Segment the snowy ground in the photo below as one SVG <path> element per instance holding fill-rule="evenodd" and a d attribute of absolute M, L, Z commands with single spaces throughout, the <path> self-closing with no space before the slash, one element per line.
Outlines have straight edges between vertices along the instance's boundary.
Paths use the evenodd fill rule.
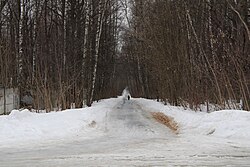
<path fill-rule="evenodd" d="M 227 166 L 249 166 L 250 162 L 250 113 L 243 111 L 217 111 L 210 114 L 185 110 L 181 108 L 169 106 L 165 106 L 152 100 L 140 99 L 133 99 L 129 101 L 125 101 L 121 96 L 120 98 L 108 99 L 95 104 L 90 108 L 72 110 L 43 114 L 31 113 L 27 111 L 14 111 L 8 116 L 0 116 L 0 166 L 56 166 L 60 167 L 77 166 Z M 173 117 L 178 124 L 179 128 L 179 133 L 175 134 L 165 126 L 155 121 L 149 112 L 162 112 L 169 116 Z"/>

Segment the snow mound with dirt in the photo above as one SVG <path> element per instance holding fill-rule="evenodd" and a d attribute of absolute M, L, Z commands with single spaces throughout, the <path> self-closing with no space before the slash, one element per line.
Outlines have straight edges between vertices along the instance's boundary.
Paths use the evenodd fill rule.
<path fill-rule="evenodd" d="M 142 99 L 136 99 L 137 102 L 146 109 L 152 112 L 161 112 L 168 116 L 173 117 L 178 124 L 179 129 L 179 133 L 183 135 L 210 135 L 216 137 L 231 139 L 244 140 L 250 140 L 250 112 L 246 111 L 238 110 L 226 110 L 216 111 L 211 113 L 201 112 L 196 112 L 191 110 L 187 110 L 181 107 L 176 107 L 163 104 L 152 100 Z"/>

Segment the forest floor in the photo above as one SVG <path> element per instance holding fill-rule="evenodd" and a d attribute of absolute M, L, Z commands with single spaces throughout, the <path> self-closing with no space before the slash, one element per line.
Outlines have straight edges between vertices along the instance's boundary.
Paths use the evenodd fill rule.
<path fill-rule="evenodd" d="M 219 111 L 211 114 L 205 113 L 197 113 L 179 108 L 170 106 L 165 106 L 152 100 L 140 99 L 132 99 L 124 102 L 122 98 L 115 98 L 102 101 L 89 108 L 70 110 L 45 114 L 31 113 L 27 111 L 14 111 L 8 116 L 4 116 L 0 117 L 0 166 L 22 167 L 27 166 L 39 167 L 44 166 L 48 167 L 89 166 L 248 166 L 250 162 L 249 120 L 250 114 L 243 111 Z"/>

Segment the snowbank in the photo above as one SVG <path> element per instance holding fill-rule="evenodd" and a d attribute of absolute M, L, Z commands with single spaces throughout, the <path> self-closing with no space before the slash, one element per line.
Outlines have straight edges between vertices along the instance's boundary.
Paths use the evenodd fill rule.
<path fill-rule="evenodd" d="M 0 117 L 0 145 L 15 143 L 20 143 L 41 141 L 52 140 L 63 140 L 64 138 L 77 136 L 79 134 L 83 135 L 86 134 L 86 138 L 95 133 L 88 133 L 103 127 L 101 125 L 105 117 L 106 113 L 114 104 L 114 99 L 110 99 L 97 103 L 93 104 L 93 107 L 80 109 L 76 109 L 66 110 L 61 112 L 41 113 L 32 113 L 27 110 L 20 111 L 16 110 L 13 110 L 10 115 Z"/>
<path fill-rule="evenodd" d="M 50 140 L 63 140 L 69 138 L 80 137 L 87 138 L 94 138 L 104 134 L 105 124 L 105 120 L 108 112 L 115 108 L 118 102 L 122 101 L 123 97 L 118 98 L 102 100 L 98 103 L 94 103 L 91 107 L 87 108 L 66 110 L 61 112 L 41 113 L 32 113 L 27 110 L 19 111 L 14 109 L 9 116 L 0 116 L 0 145 L 2 146 L 17 143 L 38 142 Z M 194 136 L 198 135 L 209 136 L 226 139 L 250 140 L 250 113 L 245 111 L 229 110 L 218 111 L 213 113 L 197 112 L 189 110 L 186 110 L 180 107 L 166 106 L 161 103 L 152 100 L 140 99 L 133 99 L 131 100 L 136 102 L 135 105 L 139 104 L 142 109 L 151 112 L 162 112 L 167 115 L 173 117 L 178 124 L 180 136 Z"/>
<path fill-rule="evenodd" d="M 239 110 L 225 110 L 217 111 L 210 113 L 201 112 L 197 112 L 189 110 L 185 110 L 183 107 L 166 106 L 161 103 L 152 100 L 142 99 L 135 100 L 144 107 L 143 108 L 148 110 L 152 112 L 162 112 L 167 115 L 173 117 L 175 121 L 179 124 L 180 129 L 180 134 L 185 135 L 206 135 L 223 138 L 231 139 L 250 140 L 250 112 Z"/>

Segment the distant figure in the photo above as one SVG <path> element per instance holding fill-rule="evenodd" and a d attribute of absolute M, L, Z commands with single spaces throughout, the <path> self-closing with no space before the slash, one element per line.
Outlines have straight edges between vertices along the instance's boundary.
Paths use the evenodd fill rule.
<path fill-rule="evenodd" d="M 123 104 L 127 101 L 125 100 L 130 100 L 131 98 L 131 96 L 129 92 L 128 87 L 126 87 L 123 91 L 122 95 L 123 103 Z"/>

